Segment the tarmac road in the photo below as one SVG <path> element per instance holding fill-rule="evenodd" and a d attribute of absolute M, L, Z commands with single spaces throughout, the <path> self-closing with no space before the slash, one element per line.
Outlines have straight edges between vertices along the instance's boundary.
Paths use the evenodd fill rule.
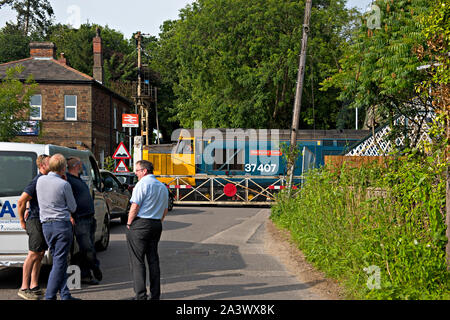
<path fill-rule="evenodd" d="M 216 300 L 238 299 L 243 300 L 297 300 L 324 299 L 310 289 L 315 283 L 302 283 L 294 275 L 290 274 L 278 259 L 265 249 L 265 224 L 270 214 L 270 209 L 252 208 L 208 207 L 175 207 L 168 215 L 163 224 L 163 232 L 159 246 L 162 292 L 161 299 L 179 300 L 183 299 Z M 103 279 L 99 285 L 82 285 L 82 289 L 72 291 L 73 296 L 86 300 L 127 300 L 134 296 L 130 274 L 128 254 L 125 236 L 125 226 L 114 220 L 111 227 L 111 240 L 107 251 L 97 253 L 103 273 Z M 0 269 L 0 300 L 22 300 L 17 294 L 21 281 L 21 268 Z M 41 286 L 45 288 L 49 271 L 48 267 L 42 270 L 40 280 Z"/>

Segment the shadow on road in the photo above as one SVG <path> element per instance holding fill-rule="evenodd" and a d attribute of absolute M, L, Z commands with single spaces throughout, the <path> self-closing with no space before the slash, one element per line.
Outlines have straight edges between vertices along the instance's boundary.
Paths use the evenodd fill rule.
<path fill-rule="evenodd" d="M 271 294 L 277 299 L 279 293 L 288 300 L 294 291 L 309 289 L 322 281 L 317 281 L 304 283 L 286 282 L 286 277 L 282 276 L 285 282 L 275 280 L 261 270 L 262 276 L 253 274 L 253 271 L 247 270 L 248 266 L 240 252 L 238 246 L 222 244 L 209 244 L 184 241 L 170 241 L 162 240 L 159 245 L 162 291 L 162 299 L 233 299 L 244 297 L 256 297 Z M 110 242 L 110 247 L 99 255 L 104 278 L 98 286 L 87 286 L 83 285 L 82 289 L 73 291 L 76 296 L 84 299 L 101 300 L 117 300 L 129 298 L 133 287 L 131 279 L 127 246 L 125 238 L 120 235 L 125 227 L 119 225 L 112 228 L 112 234 L 117 234 L 116 239 Z M 0 289 L 18 289 L 21 283 L 22 275 L 22 268 L 7 268 L 0 271 Z M 44 266 L 41 272 L 40 281 L 41 287 L 45 288 L 50 270 L 50 266 Z M 166 230 L 183 228 L 190 224 L 172 221 L 167 221 Z M 16 295 L 15 291 L 11 294 Z"/>
<path fill-rule="evenodd" d="M 175 207 L 174 208 L 172 211 L 168 212 L 167 216 L 187 215 L 196 214 L 204 214 L 208 212 L 208 210 L 202 210 L 197 208 Z"/>
<path fill-rule="evenodd" d="M 300 284 L 283 285 L 273 286 L 269 286 L 269 284 L 264 282 L 258 283 L 233 284 L 227 285 L 199 285 L 194 289 L 165 293 L 163 293 L 162 299 L 194 299 L 209 300 L 232 299 L 240 298 L 247 296 L 255 296 L 273 293 L 278 293 L 285 292 L 286 294 L 282 299 L 289 298 L 289 291 L 306 290 L 323 281 L 313 281 L 308 283 Z M 206 279 L 201 275 L 196 275 L 189 281 L 196 281 Z M 201 296 L 201 298 L 191 298 Z M 210 279 L 215 276 L 209 276 Z"/>

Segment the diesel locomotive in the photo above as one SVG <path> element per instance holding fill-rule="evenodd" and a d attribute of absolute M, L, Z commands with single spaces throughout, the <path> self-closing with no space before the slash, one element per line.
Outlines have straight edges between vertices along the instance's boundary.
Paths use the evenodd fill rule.
<path fill-rule="evenodd" d="M 172 135 L 173 143 L 143 146 L 135 143 L 135 151 L 145 160 L 151 161 L 154 165 L 154 173 L 160 181 L 166 184 L 174 196 L 175 204 L 199 204 L 204 203 L 226 205 L 267 205 L 274 201 L 276 192 L 286 188 L 287 159 L 286 155 L 290 142 L 290 130 L 264 129 L 177 129 Z M 308 170 L 324 165 L 324 156 L 342 154 L 369 134 L 368 130 L 299 130 L 297 134 L 297 143 L 298 157 L 295 164 L 293 187 L 297 191 L 301 187 L 304 173 Z"/>

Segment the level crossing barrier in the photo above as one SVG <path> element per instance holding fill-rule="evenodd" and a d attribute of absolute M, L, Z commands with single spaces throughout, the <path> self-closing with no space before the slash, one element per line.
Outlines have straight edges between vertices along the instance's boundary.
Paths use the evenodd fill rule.
<path fill-rule="evenodd" d="M 276 200 L 276 193 L 288 189 L 286 176 L 263 176 L 237 175 L 229 176 L 207 175 L 179 175 L 175 176 L 171 175 L 156 175 L 156 178 L 165 178 L 167 188 L 170 189 L 174 197 L 174 204 L 204 204 L 227 205 L 262 205 L 262 206 L 274 204 Z M 293 196 L 300 191 L 299 185 L 293 184 L 292 189 Z M 295 176 L 294 181 L 302 182 L 302 176 Z M 195 185 L 189 184 L 189 181 L 195 181 Z"/>

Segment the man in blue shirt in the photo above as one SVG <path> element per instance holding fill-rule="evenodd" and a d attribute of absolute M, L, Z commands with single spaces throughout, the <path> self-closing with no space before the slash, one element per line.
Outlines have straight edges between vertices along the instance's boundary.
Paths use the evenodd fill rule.
<path fill-rule="evenodd" d="M 139 180 L 133 190 L 132 196 L 130 200 L 131 205 L 128 217 L 127 228 L 126 234 L 135 294 L 136 294 L 136 300 L 147 300 L 146 273 L 145 258 L 149 267 L 150 290 L 151 300 L 159 300 L 160 296 L 160 271 L 158 249 L 158 245 L 162 230 L 162 223 L 168 211 L 168 191 L 165 185 L 157 180 L 153 174 L 153 165 L 150 161 L 141 160 L 136 163 L 135 172 Z"/>

